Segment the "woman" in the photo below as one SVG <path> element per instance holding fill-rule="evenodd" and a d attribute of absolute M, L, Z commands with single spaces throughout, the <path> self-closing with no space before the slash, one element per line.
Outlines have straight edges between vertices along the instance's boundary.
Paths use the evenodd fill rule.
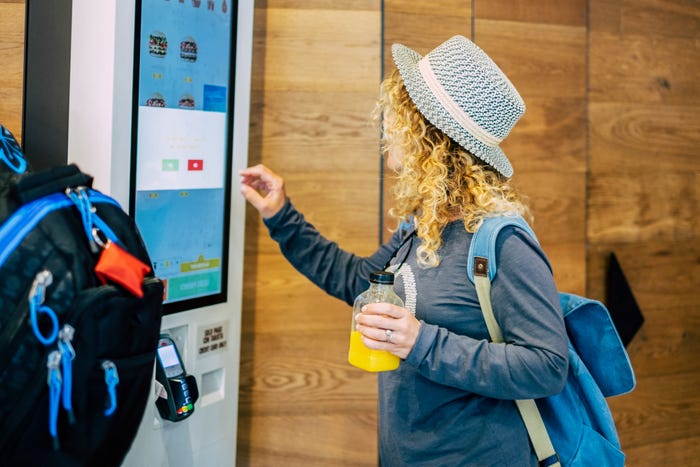
<path fill-rule="evenodd" d="M 547 397 L 562 390 L 568 368 L 566 335 L 551 270 L 543 252 L 527 234 L 512 226 L 499 236 L 497 244 L 498 274 L 493 281 L 491 294 L 495 317 L 503 330 L 506 345 L 491 343 L 473 284 L 467 280 L 467 254 L 472 235 L 486 216 L 529 215 L 529 211 L 508 180 L 514 170 L 499 145 L 525 110 L 524 102 L 507 78 L 485 53 L 465 37 L 454 36 L 424 57 L 397 43 L 391 50 L 398 69 L 382 83 L 377 112 L 384 119 L 383 146 L 389 165 L 397 174 L 393 215 L 412 229 L 401 228 L 369 258 L 354 256 L 321 236 L 294 208 L 285 192 L 283 179 L 261 165 L 241 171 L 241 193 L 261 214 L 272 236 L 292 265 L 325 291 L 349 303 L 367 287 L 369 274 L 389 263 L 396 276 L 395 288 L 406 308 L 385 304 L 368 305 L 357 317 L 357 327 L 367 348 L 389 351 L 402 359 L 398 370 L 379 374 L 379 410 L 380 458 L 383 466 L 420 465 L 538 465 L 527 433 L 513 400 Z"/>

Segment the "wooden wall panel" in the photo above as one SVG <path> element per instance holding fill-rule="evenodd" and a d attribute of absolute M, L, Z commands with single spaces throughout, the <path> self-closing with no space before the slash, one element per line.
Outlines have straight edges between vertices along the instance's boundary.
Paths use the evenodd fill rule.
<path fill-rule="evenodd" d="M 602 299 L 605 295 L 604 279 L 607 253 L 614 251 L 647 321 L 628 349 L 634 365 L 637 378 L 683 371 L 698 373 L 700 359 L 695 358 L 700 341 L 698 335 L 700 316 L 697 305 L 700 299 L 700 245 L 694 240 L 636 242 L 608 244 L 598 243 L 591 246 L 590 290 L 591 296 Z"/>
<path fill-rule="evenodd" d="M 588 289 L 591 295 L 604 299 L 606 259 L 611 251 L 618 257 L 646 321 L 628 349 L 637 378 L 637 387 L 631 394 L 609 400 L 629 465 L 695 464 L 700 453 L 699 401 L 700 371 L 697 354 L 700 343 L 700 256 L 698 251 L 700 187 L 700 161 L 697 148 L 700 141 L 700 86 L 696 78 L 700 69 L 698 37 L 700 33 L 700 3 L 675 0 L 664 1 L 592 0 L 590 6 L 589 59 L 589 178 L 587 234 L 590 244 Z"/>
<path fill-rule="evenodd" d="M 431 50 L 454 35 L 461 35 L 471 38 L 472 20 L 471 8 L 472 2 L 461 0 L 437 0 L 430 2 L 411 2 L 403 0 L 384 0 L 383 23 L 384 42 L 383 47 L 384 53 L 383 68 L 385 77 L 396 68 L 391 53 L 391 44 L 398 43 L 406 45 L 422 55 L 426 54 Z M 382 239 L 389 237 L 393 228 L 397 226 L 396 220 L 388 214 L 393 199 L 392 190 L 394 183 L 392 171 L 384 164 L 383 169 L 382 190 L 383 199 L 382 210 Z"/>
<path fill-rule="evenodd" d="M 348 250 L 364 255 L 378 246 L 379 181 L 378 131 L 369 118 L 376 99 L 380 77 L 380 1 L 282 1 L 256 2 L 251 120 L 250 163 L 263 163 L 284 177 L 290 199 L 322 233 Z M 376 376 L 351 367 L 347 361 L 351 308 L 321 291 L 290 267 L 268 235 L 257 213 L 248 207 L 242 336 L 237 465 L 332 465 L 341 459 L 353 465 L 376 465 Z"/>
<path fill-rule="evenodd" d="M 628 351 L 637 379 L 637 387 L 629 394 L 609 399 L 609 403 L 617 424 L 619 436 L 630 466 L 652 466 L 672 464 L 694 465 L 700 452 L 700 430 L 696 424 L 700 413 L 700 400 L 697 389 L 700 384 L 700 364 L 697 356 L 700 349 L 700 314 L 697 309 L 700 298 L 700 248 L 696 239 L 677 241 L 636 241 L 614 244 L 594 243 L 591 248 L 589 281 L 591 296 L 605 298 L 604 281 L 605 258 L 610 251 L 615 251 L 646 321 L 629 346 Z"/>
<path fill-rule="evenodd" d="M 25 8 L 23 0 L 4 1 L 0 0 L 0 63 L 2 63 L 2 71 L 0 71 L 0 123 L 9 129 L 17 139 L 21 142 L 23 81 L 24 47 L 24 22 Z"/>
<path fill-rule="evenodd" d="M 590 61 L 591 71 L 596 70 L 590 74 L 590 98 L 592 102 L 605 101 L 644 103 L 654 104 L 658 103 L 687 105 L 700 103 L 700 94 L 695 76 L 700 72 L 700 44 L 696 38 L 659 36 L 648 34 L 622 34 L 593 30 L 591 34 Z"/>
<path fill-rule="evenodd" d="M 360 444 L 348 440 L 358 440 L 375 431 L 376 420 L 367 420 L 355 414 L 346 415 L 340 423 L 334 415 L 313 414 L 305 417 L 290 417 L 275 415 L 254 420 L 253 431 L 257 431 L 273 433 L 264 444 L 256 449 L 256 455 L 265 461 L 253 464 L 257 466 L 302 466 L 316 467 L 343 466 L 377 466 L 376 456 L 373 461 L 368 460 L 368 454 L 377 450 L 363 440 Z M 366 428 L 360 433 L 348 430 L 350 426 L 358 426 Z M 343 446 L 339 451 L 336 446 Z"/>
<path fill-rule="evenodd" d="M 583 174 L 586 170 L 586 138 L 581 134 L 586 125 L 587 120 L 586 107 L 581 98 L 570 98 L 565 95 L 553 97 L 534 97 L 527 95 L 527 90 L 522 90 L 527 107 L 526 112 L 503 144 L 504 149 L 515 165 L 516 179 L 520 178 L 520 174 L 538 171 L 556 172 L 564 168 L 568 171 Z"/>
<path fill-rule="evenodd" d="M 527 8 L 518 2 L 497 2 L 477 1 L 474 8 L 476 15 L 474 30 L 475 42 L 488 53 L 511 80 L 522 96 L 527 106 L 525 114 L 502 145 L 515 168 L 513 182 L 528 196 L 535 218 L 535 230 L 552 263 L 558 288 L 580 294 L 585 292 L 586 276 L 585 244 L 586 198 L 586 38 L 585 23 L 579 19 L 586 9 L 574 2 L 564 9 L 555 9 L 545 1 Z"/>
<path fill-rule="evenodd" d="M 694 238 L 698 236 L 698 185 L 700 178 L 698 172 L 644 172 L 624 171 L 620 173 L 607 172 L 591 177 L 589 207 L 591 213 L 588 224 L 590 242 L 595 243 L 631 243 L 641 241 L 670 241 Z"/>
<path fill-rule="evenodd" d="M 700 117 L 696 110 L 700 105 L 653 104 L 631 100 L 626 102 L 605 101 L 591 102 L 589 111 L 593 123 L 590 136 L 591 151 L 602 156 L 591 159 L 591 169 L 599 173 L 616 171 L 649 173 L 661 171 L 666 172 L 677 171 L 684 172 L 698 170 L 697 148 L 700 141 Z"/>
<path fill-rule="evenodd" d="M 697 39 L 700 28 L 700 4 L 693 0 L 640 0 L 634 1 L 626 0 L 622 2 L 620 19 L 621 31 L 626 34 L 661 34 L 667 37 L 684 37 Z M 683 51 L 674 50 L 673 56 Z"/>
<path fill-rule="evenodd" d="M 528 196 L 530 205 L 535 217 L 533 227 L 553 267 L 555 280 L 559 289 L 583 295 L 585 289 L 586 268 L 585 229 L 585 198 L 586 186 L 584 173 L 548 172 L 531 171 L 517 174 L 515 184 Z"/>
<path fill-rule="evenodd" d="M 385 75 L 391 70 L 395 68 L 391 55 L 391 44 L 396 43 L 401 43 L 415 50 L 422 55 L 428 52 L 452 36 L 458 34 L 470 37 L 471 33 L 471 2 L 460 0 L 437 0 L 430 2 L 408 2 L 404 0 L 384 0 L 384 63 Z"/>
<path fill-rule="evenodd" d="M 565 1 L 557 0 L 491 0 L 487 1 L 477 0 L 474 9 L 475 18 L 484 19 L 514 21 L 520 23 L 541 23 L 574 26 L 586 26 L 586 0 L 569 0 Z"/>

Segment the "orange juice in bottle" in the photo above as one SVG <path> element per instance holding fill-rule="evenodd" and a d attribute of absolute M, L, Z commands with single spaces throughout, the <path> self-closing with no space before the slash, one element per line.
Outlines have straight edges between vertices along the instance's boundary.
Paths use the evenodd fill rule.
<path fill-rule="evenodd" d="M 399 357 L 386 351 L 380 350 L 371 350 L 364 345 L 361 339 L 361 335 L 356 329 L 356 316 L 360 313 L 363 306 L 369 303 L 389 303 L 404 307 L 403 301 L 393 291 L 394 274 L 386 271 L 375 271 L 370 274 L 370 287 L 356 298 L 353 308 L 353 313 L 348 360 L 350 364 L 367 371 L 375 372 L 395 370 L 399 365 Z"/>

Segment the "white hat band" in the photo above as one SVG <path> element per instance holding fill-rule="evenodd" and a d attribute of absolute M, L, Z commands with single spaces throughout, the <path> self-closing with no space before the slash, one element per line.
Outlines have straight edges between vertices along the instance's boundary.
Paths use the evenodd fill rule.
<path fill-rule="evenodd" d="M 498 138 L 482 128 L 467 114 L 463 111 L 455 101 L 451 98 L 437 78 L 434 73 L 427 56 L 418 61 L 419 70 L 428 87 L 436 98 L 453 118 L 459 124 L 481 142 L 487 146 L 492 147 L 497 147 L 504 138 Z"/>

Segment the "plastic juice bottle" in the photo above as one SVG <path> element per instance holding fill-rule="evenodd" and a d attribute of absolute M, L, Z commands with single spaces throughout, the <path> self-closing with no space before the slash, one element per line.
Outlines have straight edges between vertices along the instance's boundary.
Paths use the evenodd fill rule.
<path fill-rule="evenodd" d="M 375 271 L 370 274 L 370 287 L 356 298 L 354 303 L 348 360 L 350 364 L 367 371 L 375 372 L 395 370 L 399 365 L 399 357 L 386 351 L 368 349 L 362 342 L 361 335 L 356 329 L 356 316 L 360 313 L 363 306 L 369 303 L 389 303 L 403 307 L 404 303 L 396 294 L 393 289 L 394 279 L 394 274 L 386 271 Z"/>

